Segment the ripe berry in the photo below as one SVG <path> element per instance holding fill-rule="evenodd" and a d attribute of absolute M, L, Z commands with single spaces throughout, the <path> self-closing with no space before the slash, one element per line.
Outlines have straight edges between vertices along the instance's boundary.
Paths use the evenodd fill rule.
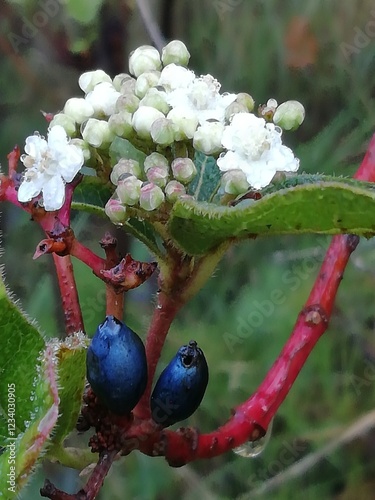
<path fill-rule="evenodd" d="M 87 378 L 94 392 L 100 401 L 110 410 L 114 413 L 121 415 L 130 413 L 137 403 L 145 390 L 147 382 L 147 364 L 144 346 L 140 337 L 123 323 L 113 316 L 107 316 L 103 323 L 99 325 L 87 353 Z"/>
<path fill-rule="evenodd" d="M 195 341 L 190 341 L 188 345 L 182 346 L 169 364 L 161 374 L 156 384 L 151 397 L 151 408 L 153 420 L 160 425 L 166 427 L 185 419 L 192 415 L 198 407 L 204 395 L 208 381 L 208 367 L 204 354 Z"/>

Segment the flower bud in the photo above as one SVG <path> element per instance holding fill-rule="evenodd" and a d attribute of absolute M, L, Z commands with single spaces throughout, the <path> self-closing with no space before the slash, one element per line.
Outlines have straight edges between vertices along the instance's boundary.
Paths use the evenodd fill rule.
<path fill-rule="evenodd" d="M 128 217 L 126 213 L 126 207 L 124 207 L 118 199 L 110 198 L 105 206 L 105 213 L 113 223 L 118 224 L 122 223 L 126 221 Z"/>
<path fill-rule="evenodd" d="M 157 167 L 161 168 L 167 171 L 169 171 L 169 166 L 167 158 L 161 154 L 156 152 L 154 152 L 145 158 L 144 163 L 144 170 L 147 174 L 147 172 L 150 168 Z"/>
<path fill-rule="evenodd" d="M 129 74 L 125 73 L 121 73 L 117 75 L 116 75 L 113 80 L 113 85 L 116 90 L 120 92 L 121 87 L 124 82 L 129 79 L 133 79 L 132 78 Z"/>
<path fill-rule="evenodd" d="M 134 78 L 130 77 L 128 78 L 123 80 L 122 84 L 120 88 L 120 93 L 124 95 L 129 94 L 135 94 L 135 89 L 136 81 Z"/>
<path fill-rule="evenodd" d="M 67 135 L 70 136 L 74 135 L 76 132 L 76 126 L 75 122 L 71 117 L 64 113 L 59 113 L 55 114 L 49 125 L 49 129 L 50 129 L 54 126 L 59 125 L 63 127 Z"/>
<path fill-rule="evenodd" d="M 273 118 L 274 123 L 280 127 L 285 130 L 295 130 L 301 125 L 304 120 L 305 116 L 305 110 L 303 105 L 299 102 L 295 100 L 290 100 L 283 103 L 278 106 L 274 115 Z"/>
<path fill-rule="evenodd" d="M 159 118 L 163 118 L 164 116 L 160 111 L 152 107 L 148 106 L 140 106 L 134 114 L 132 118 L 132 123 L 133 127 L 136 131 L 139 137 L 146 139 L 152 138 L 150 132 L 152 123 Z"/>
<path fill-rule="evenodd" d="M 176 158 L 171 165 L 172 171 L 175 179 L 185 184 L 189 183 L 195 176 L 197 172 L 194 162 L 189 158 Z"/>
<path fill-rule="evenodd" d="M 94 89 L 86 95 L 86 101 L 91 104 L 97 117 L 102 115 L 109 116 L 115 112 L 115 106 L 117 101 L 121 94 L 115 90 L 112 84 L 107 82 L 103 82 L 96 85 Z"/>
<path fill-rule="evenodd" d="M 254 107 L 254 99 L 247 93 L 239 93 L 236 98 L 235 101 L 236 102 L 243 105 L 247 110 L 249 112 L 253 111 Z"/>
<path fill-rule="evenodd" d="M 64 113 L 73 119 L 76 123 L 80 124 L 86 120 L 94 115 L 94 109 L 91 103 L 86 100 L 87 99 L 81 98 L 69 98 L 65 104 L 64 109 Z"/>
<path fill-rule="evenodd" d="M 149 181 L 159 187 L 164 188 L 167 183 L 169 175 L 169 171 L 170 170 L 159 167 L 153 167 L 149 169 L 148 170 L 146 175 L 148 180 Z"/>
<path fill-rule="evenodd" d="M 151 130 L 150 131 L 152 139 L 155 143 L 165 147 L 170 145 L 174 142 L 175 138 L 175 127 L 172 121 L 164 117 L 155 120 L 151 126 Z"/>
<path fill-rule="evenodd" d="M 164 114 L 168 114 L 170 107 L 166 99 L 166 93 L 155 88 L 150 88 L 146 94 L 140 102 L 140 106 L 150 106 L 160 111 Z"/>
<path fill-rule="evenodd" d="M 94 70 L 96 71 L 91 71 L 83 73 L 79 78 L 78 82 L 80 87 L 86 94 L 94 89 L 96 85 L 103 82 L 107 82 L 112 83 L 111 77 L 102 70 Z"/>
<path fill-rule="evenodd" d="M 224 126 L 221 122 L 213 121 L 205 121 L 196 131 L 194 135 L 193 142 L 194 148 L 202 152 L 207 155 L 212 155 L 222 151 L 223 148 L 221 143 L 222 135 L 224 131 Z"/>
<path fill-rule="evenodd" d="M 169 64 L 174 63 L 181 66 L 187 66 L 190 58 L 190 54 L 187 49 L 186 45 L 181 41 L 177 40 L 173 40 L 165 46 L 162 50 L 162 61 L 164 66 L 167 66 Z"/>
<path fill-rule="evenodd" d="M 185 108 L 179 107 L 175 107 L 168 113 L 167 118 L 172 121 L 175 128 L 175 141 L 181 141 L 187 139 L 192 139 L 197 128 L 198 124 L 198 119 L 196 115 L 192 110 Z"/>
<path fill-rule="evenodd" d="M 147 211 L 151 211 L 156 209 L 164 202 L 165 198 L 164 194 L 161 188 L 152 183 L 147 183 L 142 186 L 141 190 L 139 203 L 142 208 Z"/>
<path fill-rule="evenodd" d="M 170 64 L 165 66 L 161 72 L 161 73 L 158 85 L 162 86 L 169 92 L 178 89 L 185 89 L 191 85 L 195 81 L 195 76 L 194 72 L 183 67 L 175 64 Z"/>
<path fill-rule="evenodd" d="M 129 59 L 129 70 L 131 74 L 137 77 L 141 74 L 147 72 L 154 70 L 161 70 L 161 62 L 159 53 L 157 49 L 151 46 L 143 45 L 132 52 Z"/>
<path fill-rule="evenodd" d="M 122 137 L 127 138 L 131 136 L 133 132 L 132 121 L 132 114 L 126 111 L 120 111 L 122 112 L 112 114 L 109 118 L 108 123 L 109 127 L 112 132 L 118 136 Z"/>
<path fill-rule="evenodd" d="M 171 180 L 165 187 L 165 193 L 167 200 L 173 203 L 174 202 L 184 194 L 185 196 L 186 192 L 185 186 L 181 183 L 175 180 Z"/>
<path fill-rule="evenodd" d="M 119 179 L 118 184 L 116 191 L 118 197 L 123 204 L 132 206 L 139 202 L 142 181 L 138 179 L 133 175 L 128 174 L 127 177 Z M 127 174 L 122 174 L 121 178 L 122 177 Z"/>
<path fill-rule="evenodd" d="M 225 109 L 225 121 L 230 122 L 233 116 L 234 115 L 238 113 L 248 113 L 248 109 L 242 104 L 238 102 L 234 101 Z"/>
<path fill-rule="evenodd" d="M 248 181 L 247 183 L 246 174 L 242 170 L 236 169 L 225 172 L 221 180 L 221 184 L 225 192 L 226 193 L 234 195 L 244 194 L 250 187 Z"/>
<path fill-rule="evenodd" d="M 80 148 L 83 152 L 83 154 L 85 162 L 86 162 L 91 158 L 91 154 L 90 147 L 88 143 L 82 139 L 78 138 L 74 138 L 70 140 L 70 144 L 74 145 Z"/>
<path fill-rule="evenodd" d="M 135 95 L 141 99 L 144 97 L 149 89 L 158 85 L 159 80 L 161 72 L 157 71 L 146 72 L 141 74 L 137 79 L 135 85 Z"/>
<path fill-rule="evenodd" d="M 126 94 L 121 94 L 116 103 L 115 108 L 116 112 L 119 112 L 126 111 L 130 113 L 133 113 L 138 109 L 140 102 L 139 98 L 136 95 L 128 93 Z"/>
<path fill-rule="evenodd" d="M 81 134 L 83 139 L 91 145 L 97 148 L 102 148 L 109 144 L 114 138 L 113 132 L 109 129 L 108 122 L 103 120 L 99 120 L 94 118 L 90 118 L 82 128 Z"/>
<path fill-rule="evenodd" d="M 114 185 L 118 185 L 120 176 L 124 174 L 129 174 L 134 176 L 137 178 L 141 176 L 141 167 L 137 161 L 131 159 L 121 158 L 114 166 L 110 175 L 110 180 Z"/>

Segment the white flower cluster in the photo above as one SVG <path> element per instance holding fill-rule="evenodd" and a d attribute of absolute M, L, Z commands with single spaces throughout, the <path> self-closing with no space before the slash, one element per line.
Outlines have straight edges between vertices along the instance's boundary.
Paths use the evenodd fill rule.
<path fill-rule="evenodd" d="M 180 41 L 172 41 L 160 53 L 152 46 L 140 46 L 129 57 L 129 74 L 119 74 L 112 78 L 102 70 L 89 71 L 81 75 L 78 82 L 85 96 L 69 98 L 60 113 L 56 114 L 50 124 L 48 143 L 38 135 L 27 138 L 25 150 L 28 156 L 24 161 L 26 169 L 19 193 L 19 201 L 28 201 L 42 191 L 45 210 L 55 210 L 61 207 L 64 199 L 65 182 L 70 182 L 83 164 L 83 159 L 88 160 L 93 147 L 108 158 L 108 148 L 116 136 L 128 139 L 137 148 L 149 153 L 153 151 L 165 153 L 167 157 L 192 155 L 194 150 L 218 157 L 217 165 L 223 173 L 223 191 L 232 194 L 241 194 L 251 187 L 258 189 L 268 185 L 277 171 L 297 171 L 298 161 L 291 150 L 282 144 L 281 131 L 298 128 L 304 118 L 304 107 L 296 101 L 288 101 L 279 106 L 273 98 L 260 110 L 261 118 L 253 114 L 254 102 L 250 95 L 243 93 L 238 94 L 220 93 L 220 83 L 210 75 L 198 76 L 187 68 L 190 55 L 185 45 Z M 167 185 L 159 185 L 166 174 L 153 169 L 151 174 L 146 172 L 137 180 L 146 180 L 160 189 L 165 189 L 163 196 L 172 191 Z M 143 196 L 139 197 L 141 207 L 154 206 L 141 201 Z M 170 181 L 180 182 L 177 175 L 173 174 Z M 143 192 L 149 192 L 151 187 L 142 186 Z M 139 183 L 133 183 L 131 189 L 138 189 Z M 131 205 L 133 192 L 126 204 Z M 121 194 L 123 200 L 125 188 L 121 187 Z M 181 195 L 182 189 L 179 185 L 177 190 Z M 128 179 L 124 185 L 131 186 Z"/>
<path fill-rule="evenodd" d="M 146 211 L 153 211 L 166 202 L 173 203 L 180 198 L 192 198 L 186 192 L 186 187 L 196 175 L 197 171 L 194 163 L 191 159 L 186 157 L 175 158 L 170 164 L 165 156 L 157 152 L 153 152 L 145 158 L 143 166 L 134 160 L 122 158 L 114 166 L 110 177 L 112 182 L 116 187 L 115 193 L 107 203 L 105 209 L 108 216 L 113 222 L 118 223 L 124 222 L 128 217 L 127 207 L 141 208 Z"/>

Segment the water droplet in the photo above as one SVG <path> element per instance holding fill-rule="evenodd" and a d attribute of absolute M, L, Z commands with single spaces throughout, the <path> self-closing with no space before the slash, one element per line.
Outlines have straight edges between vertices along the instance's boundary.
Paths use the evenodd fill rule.
<path fill-rule="evenodd" d="M 263 452 L 267 445 L 270 439 L 272 432 L 273 420 L 271 420 L 265 435 L 259 439 L 255 441 L 248 441 L 244 443 L 240 446 L 233 449 L 233 452 L 242 457 L 249 458 L 254 458 L 258 456 Z"/>

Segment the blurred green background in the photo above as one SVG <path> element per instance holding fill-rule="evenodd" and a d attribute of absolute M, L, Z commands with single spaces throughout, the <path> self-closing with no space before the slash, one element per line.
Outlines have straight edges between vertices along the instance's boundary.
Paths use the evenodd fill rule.
<path fill-rule="evenodd" d="M 310 499 L 365 500 L 375 498 L 375 317 L 374 313 L 375 255 L 374 242 L 362 240 L 350 263 L 341 286 L 330 327 L 317 346 L 275 418 L 270 442 L 258 458 L 243 458 L 231 453 L 174 470 L 161 458 L 150 458 L 136 452 L 115 464 L 98 498 L 115 500 L 192 499 Z M 198 73 L 209 73 L 218 78 L 224 91 L 243 91 L 251 93 L 259 105 L 272 96 L 279 101 L 298 99 L 305 105 L 308 116 L 298 133 L 286 134 L 284 140 L 301 159 L 301 171 L 352 176 L 375 129 L 375 6 L 371 0 L 334 0 L 323 2 L 312 0 L 165 0 L 152 2 L 152 15 L 166 40 L 181 38 L 191 51 L 190 67 Z M 262 380 L 286 340 L 313 282 L 330 239 L 323 237 L 308 236 L 274 238 L 248 242 L 228 252 L 211 281 L 179 315 L 168 338 L 159 367 L 159 373 L 180 346 L 194 337 L 205 352 L 210 368 L 210 381 L 203 403 L 187 423 L 208 432 L 225 421 L 233 407 L 248 397 Z M 101 67 L 112 75 L 127 70 L 127 54 L 137 46 L 151 41 L 139 11 L 145 1 L 61 0 L 9 0 L 1 5 L 0 25 L 0 162 L 5 170 L 7 153 L 36 130 L 46 132 L 46 124 L 40 110 L 57 112 L 68 97 L 81 94 L 76 81 L 81 72 Z M 60 336 L 63 329 L 62 314 L 50 257 L 32 261 L 33 252 L 43 233 L 20 211 L 4 205 L 1 220 L 3 255 L 8 284 L 30 317 L 36 318 L 46 336 Z M 74 262 L 87 331 L 91 336 L 104 314 L 104 287 L 84 266 Z M 67 491 L 75 493 L 86 480 L 75 471 L 47 463 L 40 467 L 20 499 L 37 499 L 45 477 Z M 127 294 L 125 320 L 144 337 L 152 310 L 156 285 L 154 280 Z M 76 215 L 72 223 L 77 236 L 95 251 L 100 252 L 98 241 L 110 226 L 85 215 Z M 123 253 L 129 250 L 136 259 L 151 259 L 144 247 L 114 228 Z M 282 291 L 282 304 L 271 303 L 272 291 Z M 349 426 L 353 432 L 344 440 L 342 435 Z"/>

